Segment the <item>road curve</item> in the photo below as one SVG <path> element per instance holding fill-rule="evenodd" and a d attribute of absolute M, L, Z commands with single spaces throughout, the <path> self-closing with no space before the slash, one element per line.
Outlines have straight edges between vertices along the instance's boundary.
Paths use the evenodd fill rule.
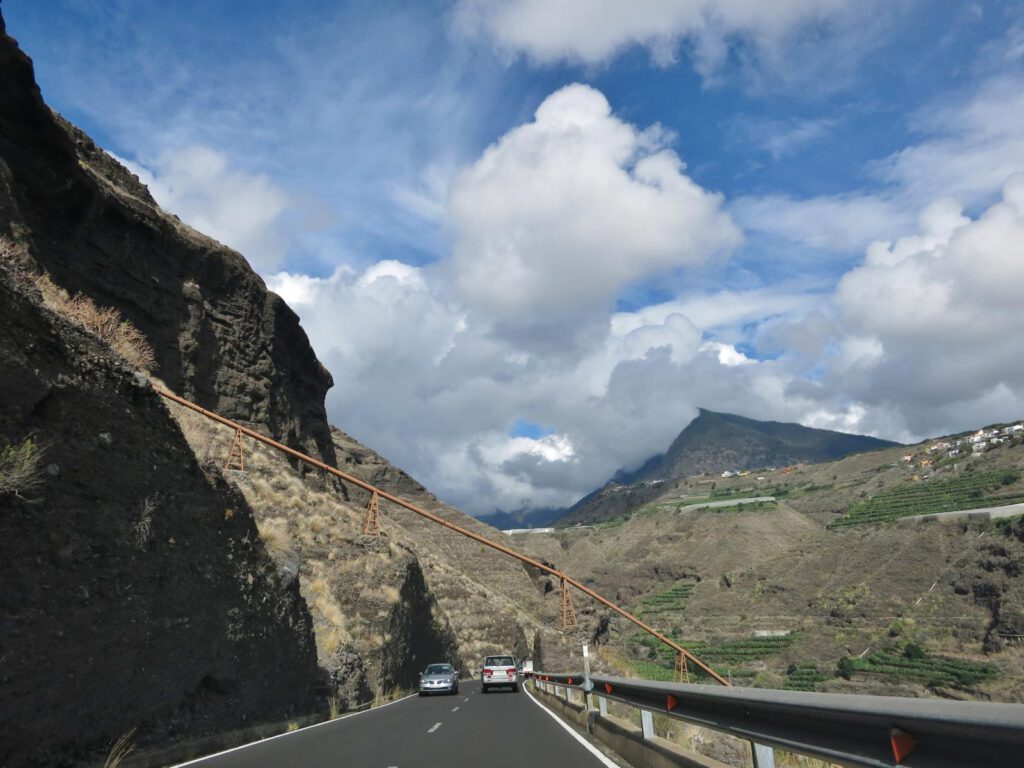
<path fill-rule="evenodd" d="M 414 696 L 389 705 L 180 765 L 192 768 L 275 768 L 298 765 L 307 768 L 334 768 L 352 766 L 362 768 L 411 768 L 422 766 L 517 768 L 575 768 L 604 768 L 614 764 L 592 752 L 525 693 L 498 689 L 483 695 L 478 682 L 462 682 L 459 695 Z"/>

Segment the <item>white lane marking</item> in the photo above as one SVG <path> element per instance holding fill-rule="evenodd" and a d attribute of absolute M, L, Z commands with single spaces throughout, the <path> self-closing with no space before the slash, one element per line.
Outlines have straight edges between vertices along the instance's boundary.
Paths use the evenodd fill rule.
<path fill-rule="evenodd" d="M 564 729 L 569 733 L 601 762 L 601 764 L 609 768 L 618 768 L 618 766 L 603 754 L 568 725 L 559 718 L 557 714 L 547 708 L 536 699 L 532 695 L 524 685 L 524 690 L 527 694 L 528 698 L 550 716 Z"/>
<path fill-rule="evenodd" d="M 273 740 L 305 733 L 315 728 L 331 724 L 352 717 L 373 712 L 417 696 L 419 694 L 413 693 L 404 697 L 373 708 L 343 715 L 337 718 L 305 727 L 298 730 L 281 734 L 225 750 L 188 761 L 170 766 L 170 768 L 182 768 L 200 763 L 218 756 L 244 749 Z"/>
<path fill-rule="evenodd" d="M 464 698 L 464 702 L 468 702 L 470 698 L 466 697 Z"/>
<path fill-rule="evenodd" d="M 441 722 L 437 722 L 429 729 L 428 729 L 427 733 L 432 733 L 436 731 L 442 724 Z"/>
<path fill-rule="evenodd" d="M 460 707 L 458 705 L 451 710 L 452 712 L 456 712 L 458 711 Z"/>

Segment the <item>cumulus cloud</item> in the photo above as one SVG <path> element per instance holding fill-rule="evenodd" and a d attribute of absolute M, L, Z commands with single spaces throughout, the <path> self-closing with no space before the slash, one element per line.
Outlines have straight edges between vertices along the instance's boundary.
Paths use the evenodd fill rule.
<path fill-rule="evenodd" d="M 561 0 L 459 0 L 454 16 L 456 30 L 464 35 L 487 38 L 509 55 L 524 54 L 538 63 L 574 62 L 591 65 L 605 63 L 631 46 L 647 47 L 655 63 L 664 66 L 673 63 L 682 46 L 705 81 L 717 80 L 732 57 L 756 80 L 760 70 L 770 68 L 775 78 L 804 79 L 803 72 L 811 61 L 827 62 L 831 71 L 830 83 L 821 83 L 822 88 L 838 85 L 852 62 L 863 56 L 882 35 L 878 26 L 886 6 L 875 2 L 848 3 L 843 0 L 783 0 L 770 3 L 747 0 L 661 0 L 632 3 L 608 0 L 583 3 Z"/>
<path fill-rule="evenodd" d="M 1024 396 L 1024 338 L 1021 334 L 1019 287 L 1024 283 L 1024 175 L 1015 175 L 1005 184 L 1001 199 L 972 221 L 950 200 L 939 201 L 923 211 L 919 234 L 870 246 L 863 264 L 843 276 L 836 291 L 836 305 L 848 335 L 831 383 L 862 403 L 899 412 L 911 432 L 927 432 L 939 425 L 958 427 L 994 421 L 1013 413 Z"/>
<path fill-rule="evenodd" d="M 623 285 L 727 253 L 740 242 L 739 230 L 721 209 L 722 197 L 701 188 L 684 173 L 685 165 L 666 144 L 670 138 L 656 126 L 643 131 L 616 118 L 603 94 L 592 88 L 576 83 L 553 93 L 538 107 L 533 121 L 510 131 L 455 180 L 450 201 L 450 220 L 456 241 L 447 265 L 465 303 L 493 326 L 497 334 L 515 339 L 524 346 L 570 349 L 590 343 L 592 331 L 605 320 Z"/>
<path fill-rule="evenodd" d="M 289 206 L 289 199 L 285 192 L 265 176 L 230 168 L 227 155 L 205 146 L 194 145 L 180 149 L 165 151 L 152 160 L 139 163 L 124 161 L 149 188 L 156 201 L 165 209 L 178 215 L 196 229 L 244 254 L 257 271 L 272 270 L 279 267 L 287 248 L 287 241 L 279 229 L 279 219 Z"/>
<path fill-rule="evenodd" d="M 336 386 L 327 396 L 330 419 L 411 471 L 446 499 L 477 513 L 522 506 L 567 506 L 625 466 L 631 466 L 664 449 L 700 406 L 797 419 L 805 412 L 833 413 L 838 424 L 844 409 L 819 391 L 795 397 L 786 393 L 790 377 L 782 363 L 754 361 L 715 334 L 746 316 L 739 308 L 746 303 L 751 314 L 781 318 L 799 316 L 812 304 L 795 296 L 737 293 L 692 297 L 635 312 L 606 313 L 600 335 L 573 361 L 553 361 L 550 355 L 497 336 L 468 309 L 437 267 L 421 268 L 390 261 L 363 270 L 341 269 L 327 279 L 277 273 L 267 282 L 297 310 L 323 362 L 335 374 Z M 516 428 L 523 420 L 551 426 L 552 433 L 536 437 L 523 436 Z M 699 327 L 681 312 L 690 308 L 710 325 Z"/>

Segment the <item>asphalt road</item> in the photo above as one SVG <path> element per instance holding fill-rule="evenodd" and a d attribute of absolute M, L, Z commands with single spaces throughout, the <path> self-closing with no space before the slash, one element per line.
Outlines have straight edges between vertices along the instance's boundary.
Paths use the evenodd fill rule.
<path fill-rule="evenodd" d="M 459 695 L 414 696 L 385 706 L 184 764 L 201 768 L 280 768 L 291 766 L 314 768 L 410 768 L 421 766 L 528 768 L 597 768 L 613 764 L 593 753 L 525 692 L 498 689 L 483 695 L 478 681 L 461 683 Z"/>

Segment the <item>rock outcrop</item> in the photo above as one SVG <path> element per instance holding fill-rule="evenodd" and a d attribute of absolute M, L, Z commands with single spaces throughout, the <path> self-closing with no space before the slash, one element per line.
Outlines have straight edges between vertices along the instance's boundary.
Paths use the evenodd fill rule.
<path fill-rule="evenodd" d="M 0 15 L 0 231 L 28 245 L 29 258 L 69 293 L 82 292 L 102 306 L 115 307 L 147 337 L 157 356 L 159 376 L 176 392 L 206 407 L 268 433 L 291 446 L 332 463 L 334 458 L 324 405 L 325 392 L 332 386 L 331 376 L 317 360 L 295 313 L 255 274 L 240 254 L 193 230 L 159 208 L 143 184 L 79 130 L 46 107 L 34 78 L 32 63 L 7 33 Z"/>
<path fill-rule="evenodd" d="M 140 373 L 129 368 L 95 336 L 41 306 L 30 285 L 15 282 L 6 267 L 0 269 L 0 456 L 30 444 L 42 451 L 16 474 L 1 460 L 0 478 L 20 477 L 19 483 L 0 482 L 0 765 L 74 765 L 102 757 L 117 738 L 137 728 L 132 739 L 141 744 L 181 739 L 313 711 L 320 679 L 309 613 L 295 579 L 286 583 L 266 552 L 245 499 L 217 473 L 204 472 L 163 403 Z"/>

